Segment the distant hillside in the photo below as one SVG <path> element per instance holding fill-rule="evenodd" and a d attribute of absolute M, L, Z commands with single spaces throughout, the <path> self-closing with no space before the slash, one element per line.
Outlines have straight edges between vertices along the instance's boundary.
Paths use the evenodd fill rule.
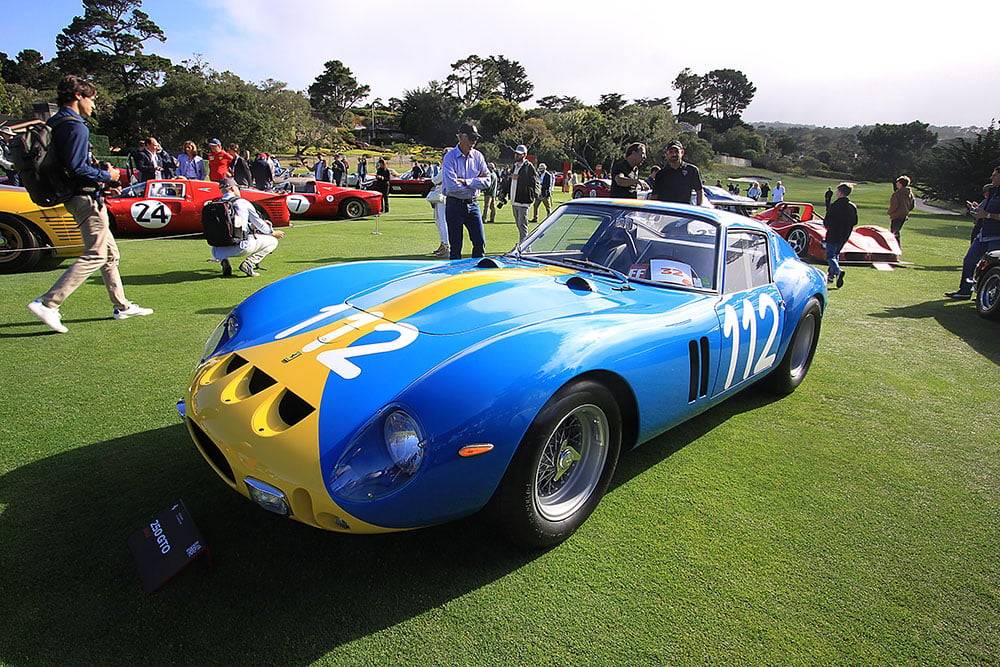
<path fill-rule="evenodd" d="M 822 134 L 828 131 L 832 134 L 840 135 L 848 131 L 854 134 L 861 131 L 873 129 L 874 125 L 860 125 L 849 127 L 831 127 L 789 123 L 777 121 L 770 121 L 766 122 L 754 122 L 750 124 L 759 129 L 774 130 L 780 132 L 795 128 L 815 130 Z M 937 134 L 939 141 L 945 141 L 959 137 L 968 139 L 972 139 L 987 128 L 980 127 L 936 126 L 930 125 L 929 130 Z"/>

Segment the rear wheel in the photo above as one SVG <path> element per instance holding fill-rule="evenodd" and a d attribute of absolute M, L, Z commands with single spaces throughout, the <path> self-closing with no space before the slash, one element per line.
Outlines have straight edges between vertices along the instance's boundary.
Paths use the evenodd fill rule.
<path fill-rule="evenodd" d="M 810 240 L 808 231 L 801 227 L 795 227 L 789 232 L 786 240 L 798 257 L 804 259 L 808 256 Z"/>
<path fill-rule="evenodd" d="M 775 392 L 781 394 L 791 393 L 804 380 L 813 359 L 819 336 L 822 316 L 822 309 L 818 300 L 813 296 L 806 306 L 783 358 L 781 362 L 770 375 L 767 380 L 769 387 Z"/>
<path fill-rule="evenodd" d="M 619 407 L 610 392 L 602 385 L 589 381 L 582 381 L 564 387 L 547 402 L 530 426 L 517 451 L 494 499 L 494 510 L 507 534 L 515 542 L 527 548 L 543 548 L 555 545 L 568 538 L 589 516 L 602 498 L 614 473 L 621 445 L 621 419 Z"/>
<path fill-rule="evenodd" d="M 353 219 L 362 217 L 366 212 L 366 206 L 363 201 L 357 198 L 351 198 L 344 201 L 340 207 L 341 214 L 346 218 Z"/>
<path fill-rule="evenodd" d="M 995 266 L 987 271 L 979 280 L 976 287 L 976 304 L 977 312 L 981 317 L 994 320 L 1000 319 L 1000 266 Z"/>
<path fill-rule="evenodd" d="M 573 200 L 574 199 L 582 198 L 584 195 L 582 191 L 580 190 L 574 190 L 572 196 Z"/>
<path fill-rule="evenodd" d="M 27 271 L 34 267 L 39 261 L 42 253 L 39 249 L 39 241 L 26 223 L 16 217 L 0 215 L 0 273 L 11 273 Z"/>

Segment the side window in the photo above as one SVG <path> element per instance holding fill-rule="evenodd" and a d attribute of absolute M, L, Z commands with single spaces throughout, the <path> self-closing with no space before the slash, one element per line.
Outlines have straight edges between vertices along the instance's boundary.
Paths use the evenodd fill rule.
<path fill-rule="evenodd" d="M 157 183 L 151 184 L 149 188 L 149 197 L 154 198 L 183 198 L 184 189 L 184 185 L 180 183 L 166 182 Z"/>
<path fill-rule="evenodd" d="M 771 283 L 771 277 L 767 238 L 766 234 L 742 230 L 730 230 L 727 237 L 724 293 L 742 292 Z"/>

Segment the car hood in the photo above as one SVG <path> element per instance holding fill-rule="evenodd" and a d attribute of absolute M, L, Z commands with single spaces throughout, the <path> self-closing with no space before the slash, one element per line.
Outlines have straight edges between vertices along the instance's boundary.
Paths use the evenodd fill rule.
<path fill-rule="evenodd" d="M 399 277 L 377 286 L 357 292 L 345 301 L 353 307 L 371 313 L 393 312 L 405 315 L 406 322 L 424 334 L 437 335 L 458 334 L 505 324 L 512 328 L 551 319 L 597 312 L 624 306 L 633 300 L 612 288 L 622 284 L 614 278 L 605 283 L 599 278 L 584 277 L 575 270 L 559 267 L 516 264 L 504 267 L 455 272 L 445 267 Z"/>

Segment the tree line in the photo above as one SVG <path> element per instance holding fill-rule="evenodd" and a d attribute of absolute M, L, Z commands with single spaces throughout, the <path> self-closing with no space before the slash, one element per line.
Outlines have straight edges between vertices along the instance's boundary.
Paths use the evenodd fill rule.
<path fill-rule="evenodd" d="M 849 129 L 751 125 L 740 118 L 757 93 L 754 84 L 738 69 L 718 69 L 700 75 L 685 67 L 670 84 L 676 99 L 676 110 L 669 96 L 629 100 L 615 91 L 601 95 L 597 105 L 587 105 L 575 96 L 549 94 L 537 98 L 532 109 L 521 106 L 535 96 L 534 86 L 523 65 L 502 55 L 470 55 L 453 63 L 446 75 L 383 102 L 339 60 L 329 60 L 306 91 L 292 91 L 281 81 L 246 82 L 234 73 L 215 71 L 198 56 L 178 64 L 146 51 L 168 37 L 142 9 L 142 0 L 82 0 L 83 12 L 56 36 L 56 56 L 47 62 L 37 50 L 25 49 L 12 58 L 0 52 L 0 114 L 30 116 L 32 103 L 54 99 L 55 84 L 64 72 L 87 76 L 98 86 L 100 103 L 96 131 L 109 137 L 111 143 L 129 151 L 145 136 L 157 136 L 164 145 L 178 147 L 187 139 L 225 138 L 256 150 L 272 152 L 336 149 L 355 141 L 354 125 L 389 127 L 401 131 L 410 143 L 392 148 L 403 153 L 419 144 L 439 148 L 454 144 L 456 126 L 463 121 L 476 122 L 485 138 L 478 147 L 493 161 L 508 160 L 514 145 L 525 143 L 539 159 L 555 166 L 570 161 L 577 170 L 595 171 L 597 164 L 610 165 L 632 141 L 647 143 L 651 163 L 658 161 L 669 139 L 682 138 L 688 161 L 707 166 L 720 154 L 750 159 L 754 166 L 783 173 L 888 181 L 907 172 L 921 191 L 938 199 L 960 201 L 978 196 L 981 181 L 1000 161 L 996 124 L 970 136 L 943 141 L 922 122 Z"/>

